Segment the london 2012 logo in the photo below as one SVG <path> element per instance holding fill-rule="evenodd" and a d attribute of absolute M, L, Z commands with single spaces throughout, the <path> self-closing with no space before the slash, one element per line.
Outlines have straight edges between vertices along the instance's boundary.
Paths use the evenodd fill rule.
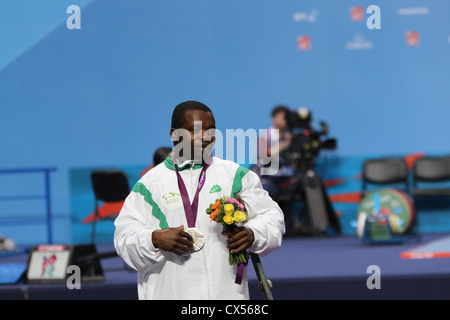
<path fill-rule="evenodd" d="M 182 202 L 180 193 L 172 191 L 167 191 L 162 194 L 161 199 L 164 206 L 169 209 L 175 209 L 181 206 Z"/>
<path fill-rule="evenodd" d="M 414 30 L 415 31 L 407 31 L 405 34 L 406 44 L 409 46 L 419 46 L 419 32 Z"/>
<path fill-rule="evenodd" d="M 366 11 L 363 6 L 359 5 L 357 6 L 352 6 L 349 8 L 350 16 L 351 21 L 356 22 L 363 22 L 365 18 L 365 13 L 370 14 L 367 18 L 366 23 L 366 27 L 370 30 L 381 29 L 381 8 L 376 5 L 372 5 L 368 6 Z"/>
<path fill-rule="evenodd" d="M 298 36 L 297 41 L 297 45 L 299 50 L 302 51 L 310 51 L 311 49 L 311 37 L 308 35 L 301 35 L 303 36 Z"/>
<path fill-rule="evenodd" d="M 54 277 L 54 275 L 53 273 L 55 268 L 55 264 L 57 260 L 57 256 L 54 254 L 50 255 L 52 256 L 44 256 L 42 257 L 41 272 L 41 277 L 47 276 L 50 277 Z"/>

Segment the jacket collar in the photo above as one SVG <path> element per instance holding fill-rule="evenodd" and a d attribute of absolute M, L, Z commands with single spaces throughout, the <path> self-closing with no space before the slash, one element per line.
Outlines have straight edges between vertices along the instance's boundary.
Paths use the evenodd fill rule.
<path fill-rule="evenodd" d="M 203 166 L 203 164 L 198 164 L 197 162 L 196 164 L 194 160 L 185 160 L 181 162 L 177 159 L 176 159 L 178 170 L 180 171 L 188 169 L 201 169 Z M 165 166 L 169 169 L 174 171 L 175 167 L 174 163 L 172 159 L 172 154 L 174 153 L 171 153 L 164 161 Z"/>

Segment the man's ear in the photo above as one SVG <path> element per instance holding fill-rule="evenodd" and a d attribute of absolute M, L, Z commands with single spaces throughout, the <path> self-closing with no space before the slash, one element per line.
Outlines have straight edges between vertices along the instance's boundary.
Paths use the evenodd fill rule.
<path fill-rule="evenodd" d="M 179 140 L 178 139 L 175 135 L 175 129 L 173 128 L 171 128 L 170 133 L 171 141 L 175 142 Z"/>

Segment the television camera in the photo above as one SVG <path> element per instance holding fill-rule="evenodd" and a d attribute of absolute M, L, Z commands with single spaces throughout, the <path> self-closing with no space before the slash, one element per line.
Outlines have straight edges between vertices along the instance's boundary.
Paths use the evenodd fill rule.
<path fill-rule="evenodd" d="M 288 129 L 291 134 L 291 141 L 289 145 L 280 155 L 280 165 L 290 165 L 297 172 L 295 181 L 287 194 L 288 195 L 287 208 L 292 211 L 294 200 L 304 200 L 307 214 L 303 214 L 307 231 L 302 231 L 309 235 L 326 235 L 331 229 L 337 234 L 341 234 L 341 227 L 328 196 L 320 174 L 315 171 L 315 159 L 323 149 L 330 150 L 336 149 L 337 144 L 337 140 L 333 138 L 327 138 L 329 130 L 327 123 L 320 121 L 321 130 L 315 130 L 312 126 L 312 116 L 310 110 L 306 108 L 300 108 L 294 111 L 287 111 L 285 117 Z"/>
<path fill-rule="evenodd" d="M 332 150 L 336 149 L 337 141 L 335 138 L 326 138 L 328 134 L 329 130 L 328 124 L 323 121 L 320 122 L 321 130 L 315 130 L 312 126 L 312 115 L 310 110 L 306 108 L 300 108 L 294 111 L 287 111 L 285 117 L 288 129 L 292 136 L 290 145 L 288 146 L 280 156 L 280 161 L 284 161 L 280 165 L 290 165 L 296 170 L 303 170 L 301 171 L 314 170 L 315 163 L 314 159 L 318 156 L 321 150 Z"/>

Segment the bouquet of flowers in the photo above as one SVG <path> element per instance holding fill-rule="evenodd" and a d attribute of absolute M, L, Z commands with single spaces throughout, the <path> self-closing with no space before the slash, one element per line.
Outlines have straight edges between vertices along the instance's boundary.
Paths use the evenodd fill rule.
<path fill-rule="evenodd" d="M 247 219 L 248 215 L 244 206 L 242 199 L 238 198 L 232 198 L 225 196 L 218 199 L 213 203 L 206 209 L 206 213 L 209 214 L 211 220 L 221 224 L 222 222 L 224 231 L 232 231 L 240 223 L 244 223 Z M 246 264 L 248 260 L 248 253 L 247 251 L 237 254 L 233 254 L 230 250 L 229 257 L 229 261 L 232 266 L 237 263 Z"/>

